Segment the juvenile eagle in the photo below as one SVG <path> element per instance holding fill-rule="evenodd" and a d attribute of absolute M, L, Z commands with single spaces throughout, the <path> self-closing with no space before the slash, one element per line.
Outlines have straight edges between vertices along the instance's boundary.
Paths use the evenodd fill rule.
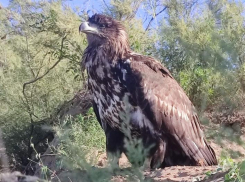
<path fill-rule="evenodd" d="M 198 117 L 195 108 L 183 90 L 165 67 L 159 62 L 153 58 L 135 53 L 130 48 L 126 31 L 121 23 L 107 16 L 99 14 L 95 14 L 79 26 L 79 31 L 85 33 L 87 37 L 88 45 L 83 56 L 82 66 L 86 67 L 88 78 L 88 86 L 93 96 L 93 107 L 97 118 L 106 135 L 106 149 L 108 154 L 113 154 L 125 152 L 127 156 L 127 151 L 124 147 L 124 141 L 125 135 L 122 131 L 122 125 L 125 121 L 122 116 L 122 112 L 127 116 L 132 133 L 136 133 L 134 137 L 142 139 L 144 148 L 151 147 L 146 159 L 150 159 L 150 168 L 178 165 L 217 165 L 217 160 L 214 151 L 207 142 L 201 129 Z"/>

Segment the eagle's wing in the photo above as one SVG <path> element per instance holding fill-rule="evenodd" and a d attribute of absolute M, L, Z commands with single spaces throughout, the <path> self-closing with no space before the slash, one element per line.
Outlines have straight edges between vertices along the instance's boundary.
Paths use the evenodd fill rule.
<path fill-rule="evenodd" d="M 160 133 L 166 133 L 175 138 L 177 142 L 186 154 L 188 156 L 197 162 L 206 165 L 210 165 L 217 164 L 215 154 L 211 147 L 207 144 L 200 126 L 197 114 L 193 105 L 183 90 L 165 67 L 152 58 L 138 55 L 135 55 L 121 63 L 120 69 L 121 69 L 123 73 L 122 80 L 126 86 L 128 91 L 129 91 L 133 101 L 141 108 L 143 114 L 146 116 L 153 126 L 154 130 Z"/>
<path fill-rule="evenodd" d="M 97 106 L 95 102 L 93 101 L 92 100 L 92 104 L 95 115 L 102 129 L 104 129 L 102 123 L 99 113 L 98 107 Z"/>

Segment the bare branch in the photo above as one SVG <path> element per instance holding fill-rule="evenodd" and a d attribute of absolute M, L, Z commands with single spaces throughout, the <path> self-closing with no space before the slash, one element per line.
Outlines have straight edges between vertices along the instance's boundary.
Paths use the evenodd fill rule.
<path fill-rule="evenodd" d="M 146 32 L 148 30 L 153 20 L 160 14 L 165 11 L 168 7 L 167 6 L 165 7 L 154 16 L 152 17 L 147 26 L 145 30 Z"/>
<path fill-rule="evenodd" d="M 37 117 L 33 114 L 35 113 L 32 113 L 31 108 L 28 101 L 25 91 L 25 89 L 27 85 L 35 82 L 41 79 L 49 73 L 63 58 L 63 57 L 61 54 L 57 62 L 50 68 L 41 76 L 40 77 L 36 77 L 36 78 L 28 82 L 26 82 L 23 84 L 23 88 L 22 92 L 25 99 L 26 104 L 30 117 L 32 123 L 33 121 L 33 116 Z M 66 37 L 66 34 L 62 39 L 61 43 L 61 47 L 60 51 L 62 52 L 63 46 L 64 41 Z"/>
<path fill-rule="evenodd" d="M 41 79 L 45 76 L 63 59 L 63 57 L 61 54 L 57 62 L 54 63 L 53 66 L 50 67 L 43 75 L 32 80 L 28 82 L 25 82 L 23 85 L 23 94 L 26 86 L 27 85 L 33 83 Z M 66 36 L 65 35 L 62 39 L 60 52 L 61 51 L 62 52 L 64 40 L 65 40 Z"/>
<path fill-rule="evenodd" d="M 103 1 L 105 5 L 108 10 L 109 12 L 110 10 L 110 9 L 106 2 L 104 1 L 106 0 L 103 0 Z"/>

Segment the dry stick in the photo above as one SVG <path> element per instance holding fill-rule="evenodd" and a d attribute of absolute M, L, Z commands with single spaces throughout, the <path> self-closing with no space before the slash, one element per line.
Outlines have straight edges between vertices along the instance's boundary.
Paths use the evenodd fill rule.
<path fill-rule="evenodd" d="M 160 14 L 168 8 L 166 7 L 164 8 L 160 11 L 154 16 L 152 17 L 147 26 L 145 30 L 146 31 L 149 29 L 150 25 L 155 18 Z"/>

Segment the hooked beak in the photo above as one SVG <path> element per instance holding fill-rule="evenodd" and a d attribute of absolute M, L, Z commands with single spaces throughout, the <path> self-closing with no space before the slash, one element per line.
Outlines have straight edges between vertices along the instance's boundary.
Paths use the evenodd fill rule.
<path fill-rule="evenodd" d="M 83 22 L 79 27 L 79 34 L 81 32 L 85 33 L 89 33 L 96 34 L 98 33 L 98 30 L 96 28 L 89 26 L 89 23 L 87 22 Z"/>

